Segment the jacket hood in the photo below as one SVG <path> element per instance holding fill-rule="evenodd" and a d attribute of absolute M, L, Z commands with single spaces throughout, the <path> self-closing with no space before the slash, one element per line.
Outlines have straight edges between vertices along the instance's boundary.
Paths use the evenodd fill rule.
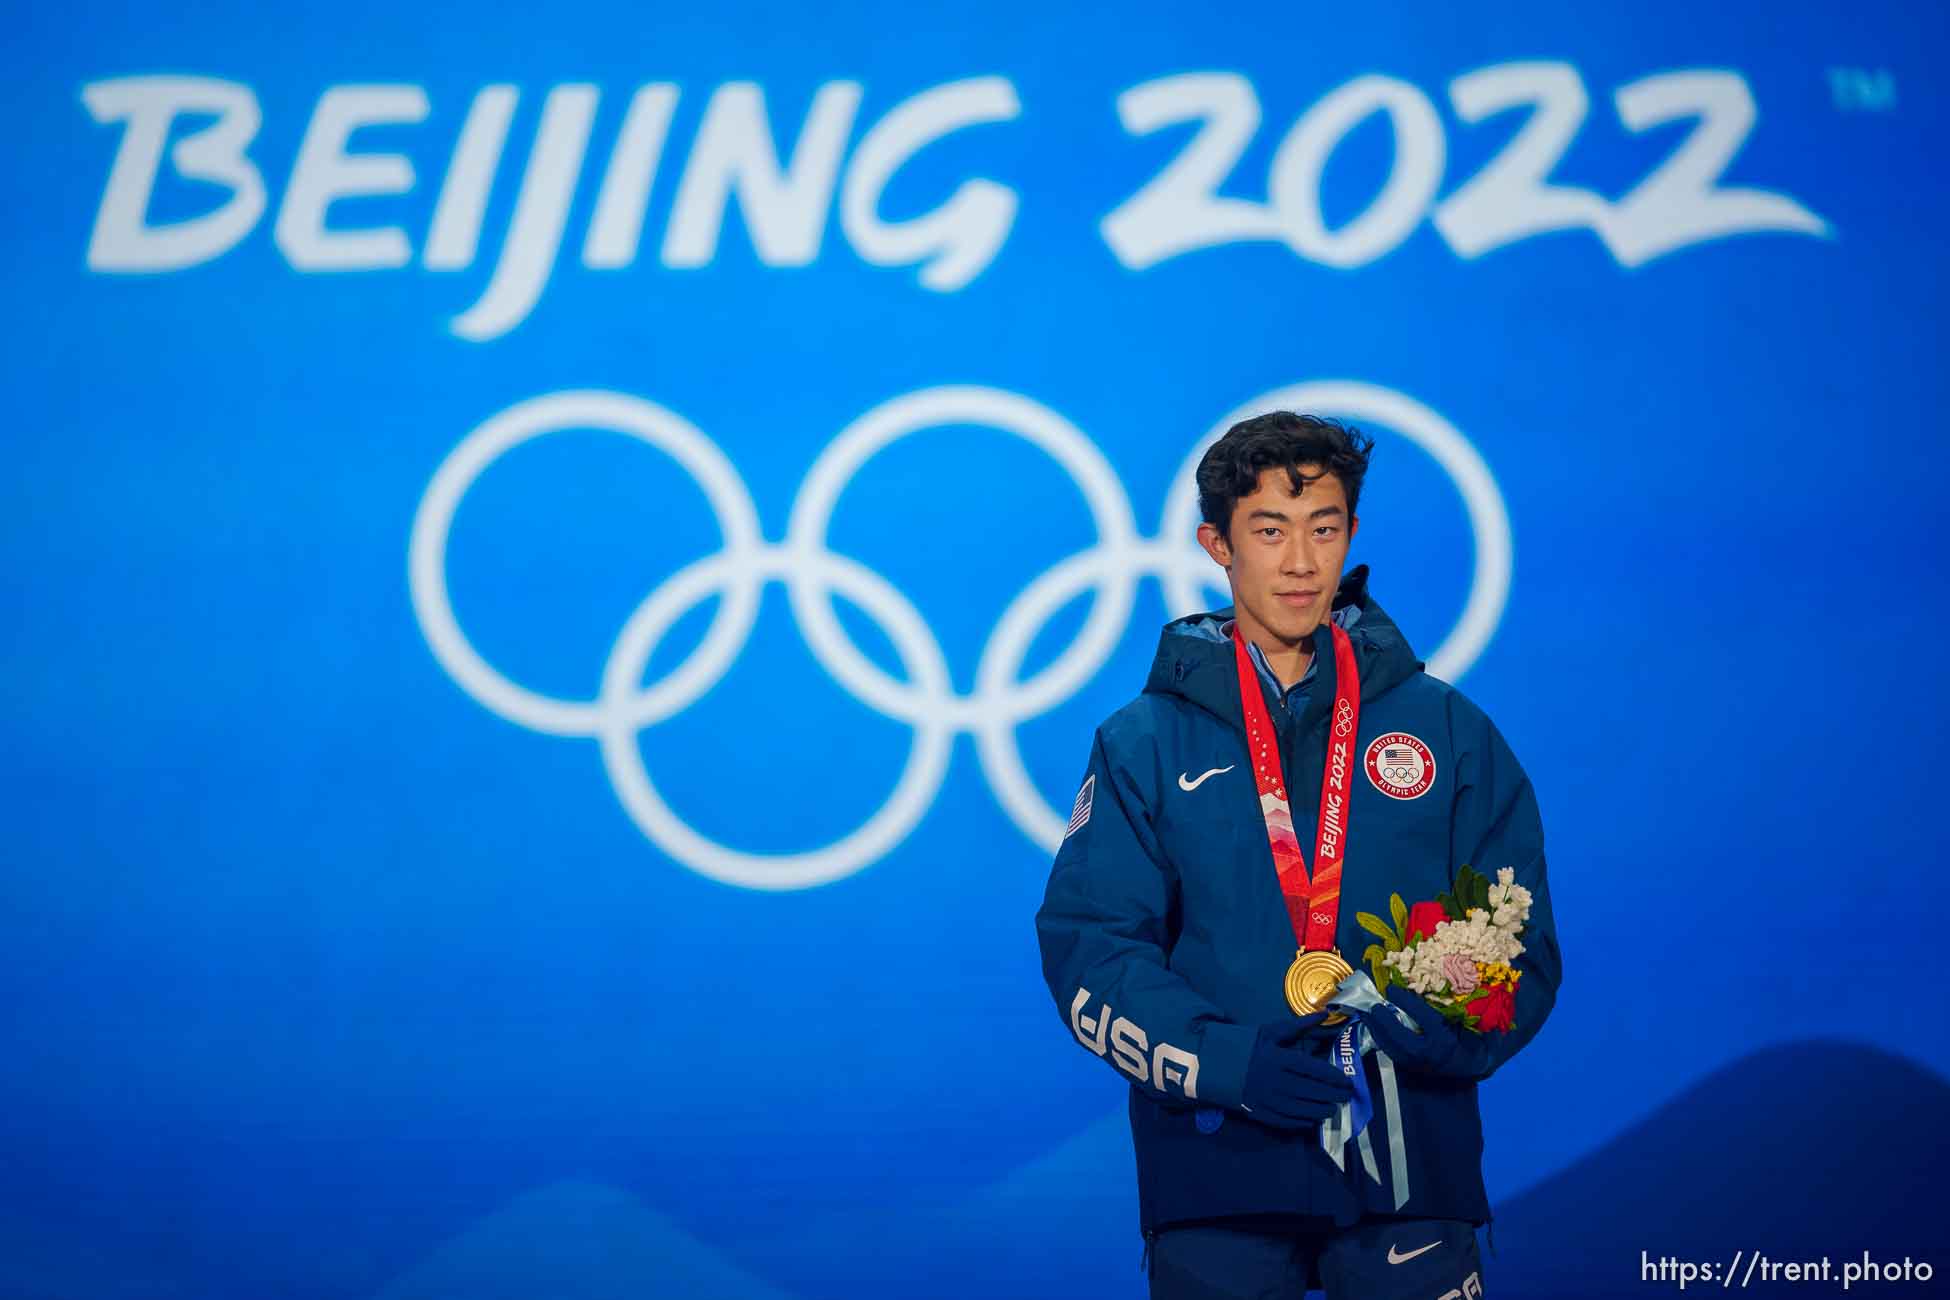
<path fill-rule="evenodd" d="M 1239 704 L 1237 663 L 1231 640 L 1217 633 L 1218 626 L 1235 615 L 1232 607 L 1192 614 L 1165 624 L 1144 691 L 1176 695 L 1243 730 Z M 1363 703 L 1377 698 L 1425 668 L 1399 629 L 1368 592 L 1369 565 L 1363 564 L 1342 576 L 1329 616 L 1354 608 L 1360 615 L 1346 629 L 1354 652 Z M 1303 729 L 1325 714 L 1336 689 L 1332 633 L 1325 621 L 1313 634 L 1316 689 L 1311 689 L 1300 722 Z"/>

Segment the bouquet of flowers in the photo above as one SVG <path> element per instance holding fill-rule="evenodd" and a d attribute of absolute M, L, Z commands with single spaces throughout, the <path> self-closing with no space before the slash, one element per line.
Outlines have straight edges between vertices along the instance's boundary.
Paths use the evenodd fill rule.
<path fill-rule="evenodd" d="M 1525 949 L 1521 941 L 1533 896 L 1514 882 L 1513 868 L 1501 868 L 1494 883 L 1465 864 L 1458 872 L 1454 891 L 1408 907 L 1398 893 L 1390 897 L 1392 925 L 1371 913 L 1357 913 L 1357 923 L 1382 942 L 1368 945 L 1364 955 L 1378 991 L 1396 983 L 1419 994 L 1444 1017 L 1472 1030 L 1508 1032 L 1514 1025 L 1514 995 L 1521 974 L 1511 964 Z"/>

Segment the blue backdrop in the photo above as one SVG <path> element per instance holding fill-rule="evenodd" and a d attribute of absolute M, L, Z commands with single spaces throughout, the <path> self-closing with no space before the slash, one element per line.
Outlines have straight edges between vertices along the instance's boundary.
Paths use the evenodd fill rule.
<path fill-rule="evenodd" d="M 1491 1292 L 1644 1294 L 1641 1252 L 1725 1264 L 1736 1250 L 1947 1262 L 1932 1192 L 1950 1088 L 1933 924 L 1950 902 L 1940 848 L 1945 440 L 1945 11 L 1908 3 L 1363 8 L 1003 5 L 953 16 L 882 3 L 826 14 L 756 0 L 682 11 L 570 1 L 538 9 L 202 6 L 52 6 L 13 15 L 4 97 L 15 125 L 0 225 L 9 297 L 0 482 L 7 1069 L 0 1071 L 0 1293 L 49 1297 L 1140 1295 L 1124 1088 L 1072 1040 L 1039 978 L 1031 919 L 1095 723 L 1137 691 L 1164 618 L 1224 600 L 1193 543 L 1188 468 L 1231 417 L 1285 403 L 1347 416 L 1379 439 L 1353 556 L 1424 659 L 1489 710 L 1527 765 L 1542 801 L 1568 982 L 1543 1035 L 1485 1089 L 1486 1170 L 1499 1210 Z"/>

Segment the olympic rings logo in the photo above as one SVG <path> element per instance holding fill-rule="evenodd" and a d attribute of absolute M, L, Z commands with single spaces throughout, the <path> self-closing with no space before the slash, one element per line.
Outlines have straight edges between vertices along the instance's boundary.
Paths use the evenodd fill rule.
<path fill-rule="evenodd" d="M 1355 725 L 1355 716 L 1352 704 L 1348 701 L 1337 701 L 1335 719 L 1335 733 L 1338 737 L 1346 738 L 1353 732 Z"/>
<path fill-rule="evenodd" d="M 721 449 L 683 417 L 640 397 L 594 390 L 561 391 L 519 402 L 467 433 L 435 472 L 416 511 L 408 549 L 409 586 L 416 618 L 435 658 L 466 694 L 504 719 L 549 735 L 595 739 L 618 800 L 648 840 L 689 869 L 725 883 L 769 891 L 805 888 L 845 878 L 896 848 L 925 814 L 946 777 L 954 737 L 968 733 L 997 802 L 1027 837 L 1053 853 L 1067 824 L 1033 786 L 1021 757 L 1015 728 L 1067 700 L 1103 666 L 1126 630 L 1140 581 L 1156 576 L 1174 617 L 1208 607 L 1200 592 L 1219 575 L 1194 539 L 1198 520 L 1195 470 L 1204 450 L 1237 420 L 1274 408 L 1307 410 L 1381 424 L 1414 440 L 1446 470 L 1461 494 L 1475 538 L 1476 566 L 1465 611 L 1428 663 L 1430 671 L 1453 681 L 1489 641 L 1506 601 L 1511 571 L 1510 527 L 1501 495 L 1476 449 L 1440 415 L 1400 393 L 1354 381 L 1316 381 L 1263 393 L 1225 416 L 1194 446 L 1172 481 L 1157 533 L 1141 536 L 1120 480 L 1098 447 L 1061 415 L 1021 395 L 984 387 L 937 387 L 895 397 L 856 419 L 821 453 L 793 502 L 783 542 L 764 540 L 754 499 Z M 661 449 L 692 476 L 708 499 L 726 543 L 721 550 L 690 563 L 649 594 L 624 623 L 610 651 L 595 700 L 565 699 L 536 693 L 506 678 L 476 651 L 457 622 L 446 587 L 446 548 L 456 509 L 475 480 L 507 451 L 560 430 L 612 430 Z M 749 638 L 765 586 L 782 582 L 805 641 L 826 671 L 861 702 L 914 729 L 908 757 L 891 796 L 864 825 L 831 843 L 796 854 L 745 853 L 701 836 L 664 803 L 643 760 L 638 735 L 698 701 L 722 678 Z M 1052 566 L 1012 600 L 982 650 L 972 691 L 955 692 L 943 648 L 910 600 L 872 569 L 825 546 L 829 521 L 848 482 L 880 450 L 923 429 L 966 423 L 1020 436 L 1047 454 L 1080 487 L 1095 525 L 1097 544 Z M 641 677 L 661 639 L 684 614 L 714 595 L 719 607 L 698 648 L 664 679 L 646 686 Z M 1026 653 L 1048 618 L 1086 590 L 1096 596 L 1076 640 L 1029 681 L 1019 679 Z M 837 592 L 877 623 L 900 657 L 907 680 L 890 677 L 852 644 L 832 607 Z"/>

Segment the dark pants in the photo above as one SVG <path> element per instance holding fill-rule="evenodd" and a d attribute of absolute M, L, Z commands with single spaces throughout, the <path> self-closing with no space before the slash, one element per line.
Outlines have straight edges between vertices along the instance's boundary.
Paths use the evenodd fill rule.
<path fill-rule="evenodd" d="M 1151 1300 L 1299 1300 L 1310 1289 L 1323 1289 L 1328 1300 L 1479 1300 L 1483 1293 L 1475 1231 L 1468 1222 L 1444 1219 L 1372 1219 L 1339 1229 L 1228 1221 L 1163 1228 L 1153 1240 L 1149 1264 Z"/>

